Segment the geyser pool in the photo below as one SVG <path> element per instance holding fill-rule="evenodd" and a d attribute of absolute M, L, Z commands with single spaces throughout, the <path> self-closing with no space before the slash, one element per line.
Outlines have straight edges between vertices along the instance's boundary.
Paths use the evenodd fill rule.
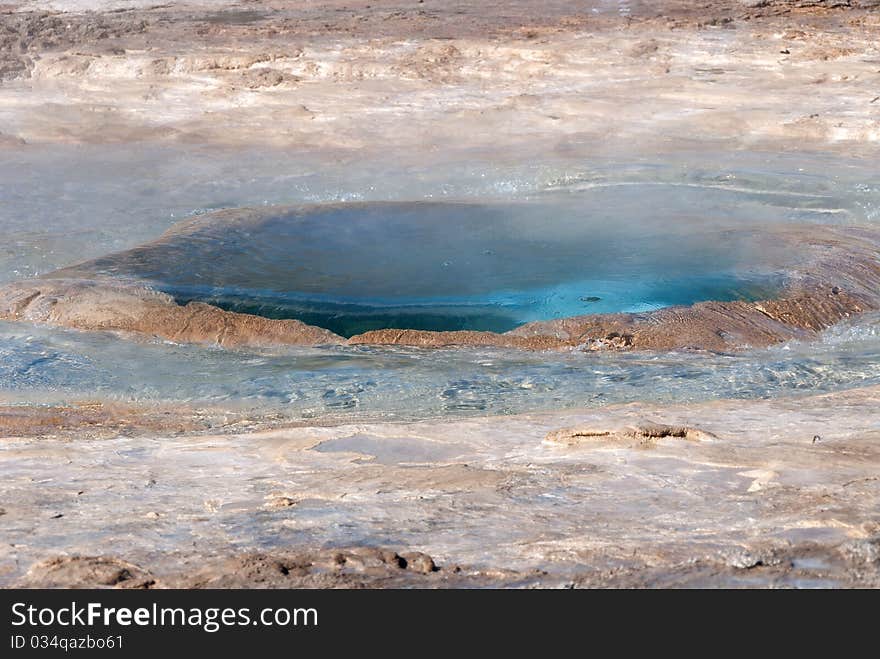
<path fill-rule="evenodd" d="M 593 245 L 606 245 L 596 260 L 583 251 L 570 260 L 597 282 L 601 257 L 618 275 L 609 277 L 624 293 L 637 280 L 669 294 L 674 273 L 731 273 L 734 283 L 775 282 L 776 273 L 796 271 L 799 259 L 765 239 L 767 226 L 875 226 L 880 218 L 880 190 L 875 163 L 822 154 L 737 151 L 657 154 L 648 159 L 620 154 L 554 154 L 543 159 L 519 153 L 505 161 L 437 155 L 417 161 L 383 153 L 381 160 L 330 160 L 277 149 L 229 153 L 174 146 L 33 145 L 0 163 L 0 220 L 7 248 L 0 251 L 0 283 L 32 278 L 81 261 L 147 244 L 187 216 L 200 223 L 211 209 L 279 204 L 328 204 L 324 210 L 336 212 L 333 203 L 453 199 L 534 218 L 538 232 L 551 220 L 592 231 Z M 294 418 L 321 418 L 327 415 L 405 419 L 526 412 L 646 400 L 675 403 L 730 397 L 753 398 L 831 391 L 880 383 L 880 324 L 875 314 L 861 316 L 827 331 L 820 340 L 727 354 L 691 352 L 641 353 L 527 352 L 492 348 L 421 349 L 400 347 L 345 346 L 230 350 L 162 340 L 125 340 L 118 333 L 87 332 L 35 324 L 0 322 L 0 401 L 15 405 L 57 404 L 106 399 L 145 403 L 164 401 L 237 407 Z M 101 257 L 102 269 L 122 274 L 159 265 L 157 278 L 166 279 L 161 253 L 175 250 L 154 245 L 141 252 L 142 265 Z M 592 285 L 577 293 L 601 301 L 577 301 L 578 314 L 628 308 Z M 217 272 L 260 255 L 254 250 L 212 265 Z M 192 267 L 185 241 L 179 242 L 181 273 Z M 92 279 L 94 263 L 69 271 Z M 633 305 L 649 298 L 639 292 Z"/>
<path fill-rule="evenodd" d="M 641 311 L 705 300 L 758 299 L 771 296 L 779 283 L 778 269 L 785 260 L 748 227 L 720 232 L 705 222 L 648 223 L 597 217 L 567 199 L 547 202 L 491 203 L 355 203 L 253 210 L 229 210 L 182 222 L 157 241 L 62 271 L 63 275 L 109 276 L 138 279 L 174 296 L 178 302 L 203 301 L 226 309 L 274 318 L 295 318 L 347 337 L 379 328 L 507 331 L 529 321 L 616 311 Z"/>

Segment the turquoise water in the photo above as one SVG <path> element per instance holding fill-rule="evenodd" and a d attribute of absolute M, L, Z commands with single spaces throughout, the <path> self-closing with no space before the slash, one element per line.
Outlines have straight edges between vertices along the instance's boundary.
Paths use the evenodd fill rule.
<path fill-rule="evenodd" d="M 100 258 L 76 271 L 144 280 L 184 302 L 199 300 L 232 310 L 277 318 L 296 318 L 346 336 L 381 328 L 508 331 L 525 322 L 594 313 L 642 311 L 703 300 L 760 299 L 772 296 L 784 266 L 793 256 L 767 247 L 759 233 L 746 227 L 725 231 L 721 241 L 716 231 L 686 218 L 654 226 L 624 218 L 614 223 L 592 206 L 548 193 L 541 199 L 517 203 L 355 203 L 311 206 L 295 210 L 266 209 L 260 219 L 205 217 L 197 227 L 128 253 Z"/>

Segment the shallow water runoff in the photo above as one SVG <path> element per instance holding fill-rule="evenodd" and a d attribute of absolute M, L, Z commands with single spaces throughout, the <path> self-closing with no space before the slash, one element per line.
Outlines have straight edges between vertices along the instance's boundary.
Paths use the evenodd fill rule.
<path fill-rule="evenodd" d="M 231 310 L 277 318 L 295 318 L 347 337 L 378 328 L 507 332 L 527 322 L 596 313 L 639 312 L 709 300 L 769 299 L 786 281 L 799 254 L 765 236 L 767 226 L 821 224 L 870 226 L 880 223 L 880 180 L 870 164 L 805 154 L 674 154 L 656 160 L 558 157 L 540 162 L 441 159 L 430 165 L 254 152 L 229 153 L 178 147 L 53 147 L 52 153 L 34 145 L 0 166 L 0 221 L 6 241 L 0 253 L 0 284 L 46 274 L 63 267 L 69 273 L 143 281 L 183 303 L 196 300 Z M 640 400 L 693 401 L 724 397 L 758 398 L 783 393 L 829 391 L 880 382 L 880 323 L 870 314 L 828 329 L 816 342 L 787 344 L 730 354 L 704 352 L 638 353 L 531 352 L 480 348 L 429 349 L 362 346 L 230 350 L 17 323 L 0 323 L 0 399 L 14 403 L 58 403 L 94 399 L 227 405 L 304 419 L 332 415 L 391 418 L 522 412 Z M 257 207 L 259 213 L 209 215 L 214 210 Z"/>

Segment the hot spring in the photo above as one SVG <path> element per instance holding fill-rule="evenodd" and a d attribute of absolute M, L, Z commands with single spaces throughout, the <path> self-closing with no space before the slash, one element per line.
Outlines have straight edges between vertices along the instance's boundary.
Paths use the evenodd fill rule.
<path fill-rule="evenodd" d="M 78 147 L 61 159 L 53 152 L 28 149 L 25 163 L 0 163 L 0 208 L 8 246 L 0 255 L 0 283 L 41 276 L 137 281 L 172 296 L 180 304 L 198 300 L 229 310 L 279 319 L 298 319 L 347 337 L 378 328 L 507 332 L 528 322 L 615 312 L 643 312 L 708 300 L 772 299 L 791 278 L 803 255 L 766 231 L 769 227 L 876 226 L 880 193 L 875 171 L 858 163 L 804 155 L 727 154 L 724 169 L 712 155 L 664 156 L 662 164 L 622 159 L 561 159 L 540 166 L 436 163 L 422 167 L 309 161 L 279 153 L 238 153 L 235 159 L 170 147 L 120 151 L 110 147 Z M 834 390 L 880 382 L 876 318 L 869 313 L 829 329 L 816 340 L 726 353 L 703 351 L 588 354 L 575 350 L 533 352 L 478 346 L 437 349 L 352 345 L 226 349 L 23 323 L 0 322 L 0 398 L 14 403 L 60 403 L 88 399 L 218 404 L 297 418 L 337 415 L 395 418 L 518 412 L 641 400 L 686 401 Z"/>
<path fill-rule="evenodd" d="M 359 203 L 224 213 L 182 223 L 156 242 L 61 272 L 65 276 L 109 276 L 140 280 L 174 296 L 181 304 L 195 299 L 230 310 L 274 318 L 295 318 L 347 337 L 375 329 L 470 330 L 505 332 L 527 322 L 596 313 L 648 310 L 706 300 L 759 299 L 772 296 L 788 254 L 762 242 L 761 234 L 744 228 L 724 231 L 687 220 L 652 226 L 627 218 L 614 222 L 567 200 L 554 199 L 513 204 L 435 203 Z"/>

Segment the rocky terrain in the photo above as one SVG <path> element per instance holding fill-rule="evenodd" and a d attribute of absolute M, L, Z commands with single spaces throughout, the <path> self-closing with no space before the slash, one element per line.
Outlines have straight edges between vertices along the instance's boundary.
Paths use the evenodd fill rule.
<path fill-rule="evenodd" d="M 42 405 L 24 404 L 8 391 L 0 399 L 0 585 L 7 587 L 880 587 L 880 390 L 864 385 L 828 394 L 667 404 L 645 393 L 645 402 L 543 413 L 396 422 L 340 415 L 297 421 L 218 404 L 92 400 Z M 646 158 L 710 146 L 720 152 L 815 152 L 871 162 L 880 147 L 880 3 L 873 1 L 728 0 L 643 2 L 366 0 L 236 2 L 225 0 L 163 4 L 137 0 L 29 0 L 0 3 L 0 158 L 13 162 L 36 149 L 157 144 L 226 149 L 231 159 L 243 147 L 287 150 L 343 165 L 358 158 L 392 158 L 399 164 L 459 163 L 478 156 L 505 163 L 527 161 L 541 154 L 600 156 L 635 146 Z M 525 325 L 507 334 L 414 332 L 392 328 L 354 337 L 346 342 L 447 348 L 462 344 L 592 351 L 705 349 L 722 351 L 818 338 L 827 327 L 880 307 L 876 235 L 864 228 L 818 226 L 777 229 L 772 239 L 800 248 L 803 258 L 779 298 L 754 302 L 712 302 L 645 313 L 579 317 Z M 198 301 L 184 305 L 140 282 L 109 281 L 86 262 L 78 267 L 2 284 L 0 318 L 30 327 L 33 323 L 238 349 L 279 345 L 343 344 L 347 340 L 319 327 L 225 311 Z"/>
<path fill-rule="evenodd" d="M 703 3 L 576 2 L 563 0 L 542 4 L 540 12 L 527 0 L 483 3 L 382 0 L 339 0 L 323 3 L 277 2 L 178 3 L 158 6 L 137 2 L 23 2 L 0 5 L 0 73 L 3 79 L 0 124 L 6 148 L 47 141 L 102 142 L 169 140 L 193 143 L 270 144 L 320 149 L 382 149 L 386 144 L 421 149 L 527 144 L 532 148 L 562 148 L 566 141 L 601 141 L 607 150 L 624 141 L 640 140 L 645 148 L 710 139 L 730 145 L 831 144 L 840 149 L 875 148 L 878 138 L 880 57 L 876 36 L 880 23 L 876 2 L 714 1 Z"/>
<path fill-rule="evenodd" d="M 2 425 L 4 478 L 0 491 L 5 544 L 0 561 L 0 579 L 6 586 L 223 587 L 477 586 L 556 587 L 570 586 L 831 587 L 880 585 L 880 482 L 877 471 L 880 430 L 876 387 L 841 393 L 778 401 L 731 401 L 673 406 L 644 403 L 556 413 L 409 423 L 369 422 L 267 426 L 269 419 L 256 420 L 257 428 L 209 410 L 136 410 L 96 406 L 44 409 L 25 422 Z M 351 538 L 370 540 L 358 548 Z"/>

